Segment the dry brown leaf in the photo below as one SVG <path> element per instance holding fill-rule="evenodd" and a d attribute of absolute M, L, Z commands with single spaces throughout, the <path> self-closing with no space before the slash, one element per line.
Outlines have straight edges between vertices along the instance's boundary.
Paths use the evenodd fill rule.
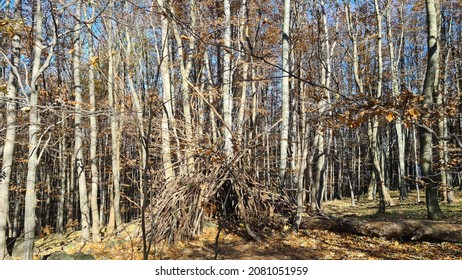
<path fill-rule="evenodd" d="M 394 119 L 394 117 L 393 113 L 389 112 L 387 116 L 386 117 L 386 118 L 388 122 L 392 122 Z"/>

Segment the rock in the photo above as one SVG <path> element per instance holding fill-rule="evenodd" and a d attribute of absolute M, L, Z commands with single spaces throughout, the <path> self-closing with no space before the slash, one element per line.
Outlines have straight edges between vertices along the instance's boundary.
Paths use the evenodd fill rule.
<path fill-rule="evenodd" d="M 89 254 L 81 253 L 72 254 L 68 254 L 62 251 L 58 251 L 60 252 L 55 252 L 50 254 L 50 255 L 44 257 L 44 259 L 49 260 L 96 260 L 95 257 Z"/>
<path fill-rule="evenodd" d="M 124 225 L 122 229 L 119 232 L 119 237 L 128 240 L 130 240 L 138 237 L 141 236 L 141 229 L 139 224 L 137 223 L 131 223 Z"/>
<path fill-rule="evenodd" d="M 112 241 L 108 241 L 106 245 L 106 248 L 111 249 L 113 249 L 120 246 L 128 245 L 129 243 L 129 241 L 125 240 L 110 240 Z"/>

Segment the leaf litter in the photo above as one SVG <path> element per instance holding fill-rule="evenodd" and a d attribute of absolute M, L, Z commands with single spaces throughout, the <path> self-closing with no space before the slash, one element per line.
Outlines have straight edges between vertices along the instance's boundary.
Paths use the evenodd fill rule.
<path fill-rule="evenodd" d="M 273 259 L 277 260 L 292 259 L 333 260 L 462 260 L 462 244 L 452 243 L 406 242 L 398 240 L 388 240 L 381 238 L 354 235 L 347 233 L 339 233 L 315 229 L 302 230 L 295 232 L 288 226 L 283 226 L 281 230 L 272 230 L 259 242 L 249 240 L 242 231 L 223 230 L 219 237 L 218 248 L 215 243 L 218 228 L 213 221 L 209 221 L 202 235 L 187 241 L 180 241 L 174 244 L 163 243 L 155 244 L 150 255 L 150 259 L 179 259 L 183 260 L 194 259 L 214 259 L 217 250 L 217 259 L 233 259 L 250 260 Z M 75 253 L 79 252 L 91 254 L 100 260 L 107 259 L 142 260 L 142 243 L 140 239 L 110 235 L 98 243 L 89 242 L 84 244 L 78 242 L 79 232 L 73 232 L 61 244 L 69 244 L 65 246 L 57 246 L 47 249 L 58 238 L 54 234 L 38 240 L 36 245 L 38 249 L 35 258 L 39 259 L 44 255 L 54 251 L 64 250 L 68 253 Z M 377 216 L 377 202 L 371 201 L 362 201 L 352 208 L 347 200 L 338 200 L 326 202 L 323 206 L 325 212 L 334 215 L 356 219 L 396 220 L 405 219 L 425 219 L 426 213 L 425 205 L 414 203 L 411 198 L 403 201 L 398 201 L 397 206 L 387 208 L 387 214 Z M 445 220 L 458 223 L 462 222 L 462 206 L 460 202 L 455 205 L 442 204 Z"/>

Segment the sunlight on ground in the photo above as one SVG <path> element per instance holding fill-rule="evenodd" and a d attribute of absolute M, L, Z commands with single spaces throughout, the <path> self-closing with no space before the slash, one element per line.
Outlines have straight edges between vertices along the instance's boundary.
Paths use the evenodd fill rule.
<path fill-rule="evenodd" d="M 353 259 L 357 260 L 364 259 L 462 259 L 462 244 L 417 242 L 405 242 L 360 236 L 344 233 L 337 233 L 321 230 L 305 230 L 295 233 L 287 226 L 281 231 L 274 231 L 259 242 L 250 241 L 241 235 L 232 232 L 222 231 L 219 238 L 218 249 L 218 259 Z M 53 251 L 64 251 L 70 254 L 80 252 L 90 254 L 101 260 L 106 259 L 138 260 L 142 259 L 142 241 L 130 237 L 129 233 L 122 236 L 109 235 L 100 243 L 88 243 L 84 245 L 79 242 L 79 233 L 75 232 L 68 235 L 60 244 L 54 234 L 37 241 L 38 254 L 35 259 L 39 259 Z M 397 205 L 392 207 L 387 207 L 386 215 L 376 216 L 377 208 L 377 201 L 368 201 L 361 197 L 356 207 L 352 207 L 349 199 L 330 201 L 323 204 L 324 211 L 329 214 L 356 219 L 378 219 L 383 220 L 426 219 L 426 205 L 416 203 L 415 193 L 411 193 L 408 199 L 402 201 L 398 200 L 396 191 L 391 193 Z M 154 244 L 149 259 L 215 259 L 215 240 L 218 229 L 214 222 L 207 222 L 208 225 L 201 236 L 190 241 L 180 242 L 170 246 L 163 244 Z M 453 205 L 441 204 L 446 220 L 450 222 L 462 222 L 462 205 L 459 198 L 459 203 Z"/>

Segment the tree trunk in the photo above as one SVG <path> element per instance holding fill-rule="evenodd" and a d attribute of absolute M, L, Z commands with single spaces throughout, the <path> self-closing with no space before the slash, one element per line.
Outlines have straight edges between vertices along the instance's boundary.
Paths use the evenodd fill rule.
<path fill-rule="evenodd" d="M 112 185 L 108 193 L 110 196 L 111 206 L 108 225 L 109 230 L 118 229 L 121 223 L 120 206 L 120 162 L 119 151 L 120 144 L 118 140 L 119 130 L 119 125 L 117 117 L 118 111 L 116 105 L 116 95 L 114 92 L 114 65 L 113 42 L 113 24 L 112 20 L 108 20 L 107 24 L 108 42 L 108 72 L 107 79 L 108 95 L 110 115 L 111 144 L 112 180 Z M 113 5 L 112 3 L 110 9 Z"/>
<path fill-rule="evenodd" d="M 38 103 L 38 89 L 36 83 L 34 83 L 30 95 L 30 112 L 29 119 L 30 123 L 29 128 L 29 147 L 28 166 L 25 201 L 25 219 L 24 223 L 25 239 L 25 248 L 23 258 L 28 260 L 32 259 L 33 255 L 36 219 L 35 209 L 37 203 L 35 185 L 36 185 L 36 171 L 38 163 L 37 151 L 38 147 L 38 137 L 37 135 L 39 131 Z M 34 51 L 36 59 L 38 55 L 38 60 L 35 60 L 38 64 L 40 59 L 40 51 L 36 49 Z M 36 1 L 38 6 L 40 5 L 40 1 Z M 37 73 L 38 69 L 34 67 L 36 71 L 32 71 Z"/>
<path fill-rule="evenodd" d="M 296 200 L 297 206 L 296 211 L 296 215 L 294 223 L 294 230 L 299 230 L 302 219 L 302 215 L 305 211 L 305 172 L 307 163 L 307 159 L 309 150 L 309 130 L 306 124 L 306 116 L 305 103 L 301 99 L 301 110 L 302 114 L 301 119 L 301 130 L 302 135 L 301 142 L 301 155 L 298 173 L 297 192 L 297 196 Z M 302 91 L 299 93 L 302 94 Z"/>
<path fill-rule="evenodd" d="M 420 170 L 418 157 L 417 150 L 417 146 L 416 127 L 414 126 L 413 125 L 412 130 L 413 146 L 414 160 L 415 176 L 414 178 L 417 196 L 416 201 L 418 203 L 422 202 L 421 201 L 419 184 L 420 178 Z"/>
<path fill-rule="evenodd" d="M 225 27 L 223 37 L 224 47 L 223 70 L 223 76 L 222 93 L 223 107 L 224 129 L 223 133 L 224 137 L 224 152 L 227 158 L 227 161 L 233 157 L 233 153 L 232 124 L 233 97 L 232 90 L 232 79 L 231 56 L 232 51 L 231 46 L 231 23 L 230 4 L 230 0 L 224 0 L 224 19 Z"/>
<path fill-rule="evenodd" d="M 96 61 L 94 50 L 94 43 L 92 34 L 88 31 L 88 47 L 90 62 L 88 76 L 88 81 L 90 104 L 90 155 L 91 177 L 91 196 L 90 200 L 91 212 L 92 227 L 91 229 L 93 242 L 98 242 L 101 240 L 99 232 L 100 228 L 98 201 L 99 175 L 97 163 L 98 160 L 97 155 L 98 133 L 96 113 L 95 81 L 94 76 L 94 72 Z M 88 29 L 92 30 L 92 24 L 90 24 Z M 94 12 L 92 12 L 92 16 L 94 16 Z"/>
<path fill-rule="evenodd" d="M 65 198 L 67 183 L 67 162 L 66 158 L 67 158 L 66 154 L 67 148 L 66 142 L 66 138 L 63 134 L 59 142 L 59 151 L 60 155 L 59 159 L 60 169 L 60 178 L 59 193 L 57 201 L 57 210 L 56 227 L 56 231 L 58 234 L 59 238 L 62 238 L 64 230 L 64 208 Z M 66 119 L 65 111 L 63 108 L 61 111 L 61 117 L 63 120 L 61 127 L 61 131 L 64 133 L 67 122 L 65 121 Z"/>
<path fill-rule="evenodd" d="M 192 58 L 195 48 L 194 34 L 191 35 L 189 41 L 190 53 L 187 55 L 184 40 L 182 40 L 176 23 L 172 21 L 174 35 L 178 46 L 178 51 L 180 62 L 181 85 L 183 111 L 185 122 L 185 147 L 186 169 L 189 174 L 194 171 L 194 156 L 193 149 L 195 141 L 193 133 L 191 109 L 190 98 L 190 93 L 189 78 L 192 65 Z M 194 8 L 194 1 L 191 2 L 191 14 L 192 24 L 191 28 L 194 28 L 195 23 Z M 172 7 L 173 14 L 175 15 L 175 11 Z"/>
<path fill-rule="evenodd" d="M 291 0 L 284 0 L 284 14 L 283 19 L 282 42 L 282 88 L 281 92 L 282 96 L 281 131 L 280 140 L 280 147 L 279 170 L 280 187 L 284 187 L 285 183 L 285 178 L 287 165 L 288 147 L 289 125 L 290 112 L 289 111 L 290 98 L 289 95 L 290 88 L 289 83 L 290 74 L 289 63 L 290 45 L 289 41 L 290 23 L 290 10 Z"/>
<path fill-rule="evenodd" d="M 20 46 L 20 36 L 16 33 L 12 38 L 12 47 L 11 64 L 16 70 L 11 69 L 10 72 L 7 87 L 6 118 L 6 129 L 5 142 L 3 148 L 3 152 L 2 167 L 0 177 L 0 260 L 4 259 L 7 254 L 7 247 L 6 243 L 7 231 L 7 222 L 9 215 L 9 188 L 14 155 L 16 136 L 16 103 L 15 99 L 18 90 L 16 78 L 14 72 L 17 72 L 19 66 Z"/>
<path fill-rule="evenodd" d="M 217 123 L 215 114 L 211 108 L 209 108 L 209 116 L 211 127 L 211 139 L 213 144 L 216 144 L 218 140 L 218 134 Z M 210 90 L 210 86 L 213 85 L 213 81 L 212 74 L 210 66 L 209 61 L 208 51 L 206 49 L 204 52 L 204 60 L 206 72 L 206 81 L 207 79 L 206 86 L 206 90 Z M 209 97 L 208 102 L 213 105 L 215 103 L 215 99 L 213 94 L 209 94 Z"/>
<path fill-rule="evenodd" d="M 162 81 L 162 88 L 163 110 L 161 124 L 162 146 L 162 158 L 164 166 L 164 171 L 165 181 L 167 185 L 173 182 L 175 178 L 172 161 L 171 154 L 170 133 L 170 129 L 169 125 L 170 121 L 173 121 L 173 109 L 171 91 L 169 58 L 170 54 L 168 40 L 168 34 L 169 24 L 166 12 L 162 12 L 161 22 L 162 20 L 161 28 L 162 32 L 161 36 L 162 52 L 162 58 L 160 62 L 160 70 Z M 160 7 L 163 8 L 169 4 L 168 2 L 164 4 L 164 0 L 159 0 L 158 2 Z"/>
<path fill-rule="evenodd" d="M 69 162 L 70 167 L 69 168 L 67 184 L 67 198 L 66 200 L 67 202 L 64 208 L 67 208 L 67 218 L 66 231 L 72 231 L 75 229 L 76 213 L 75 208 L 76 210 L 75 202 L 76 204 L 75 189 L 75 173 L 76 175 L 75 168 L 75 153 L 71 153 L 71 158 Z"/>
<path fill-rule="evenodd" d="M 20 225 L 21 206 L 22 206 L 21 202 L 22 198 L 19 194 L 19 192 L 16 192 L 14 207 L 13 218 L 13 225 L 12 225 L 10 237 L 18 237 L 19 233 Z"/>
<path fill-rule="evenodd" d="M 313 186 L 316 190 L 317 196 L 312 198 L 318 203 L 316 205 L 320 210 L 322 207 L 323 194 L 325 194 L 326 180 L 324 180 L 325 174 L 326 164 L 326 144 L 328 144 L 326 140 L 327 129 L 323 120 L 330 97 L 330 93 L 328 89 L 330 87 L 331 73 L 331 54 L 335 45 L 333 43 L 332 50 L 329 35 L 329 31 L 325 6 L 325 2 L 322 0 L 319 3 L 319 11 L 321 15 L 320 19 L 321 35 L 322 40 L 320 53 L 321 53 L 320 61 L 321 75 L 320 82 L 321 80 L 321 86 L 325 87 L 319 92 L 318 111 L 319 115 L 317 128 L 315 134 L 315 150 L 316 150 L 314 166 L 314 179 Z"/>
<path fill-rule="evenodd" d="M 246 108 L 248 71 L 249 65 L 248 60 L 249 60 L 246 54 L 246 50 L 244 47 L 246 44 L 246 39 L 249 35 L 248 21 L 247 14 L 247 0 L 242 0 L 239 15 L 240 16 L 239 29 L 241 52 L 239 56 L 239 60 L 238 65 L 241 64 L 241 82 L 240 80 L 241 89 L 240 87 L 241 95 L 239 109 L 237 124 L 238 128 L 237 133 L 239 140 L 240 145 L 244 145 L 244 141 L 245 115 Z"/>
<path fill-rule="evenodd" d="M 80 35 L 81 26 L 80 21 L 81 17 L 82 1 L 77 1 L 75 17 L 76 15 L 76 24 L 74 25 L 73 50 L 73 74 L 74 82 L 75 104 L 75 123 L 74 121 L 75 130 L 74 147 L 78 187 L 79 189 L 79 195 L 81 222 L 81 232 L 83 241 L 90 241 L 90 216 L 86 181 L 85 170 L 85 163 L 83 155 L 83 135 L 82 111 L 81 107 L 83 102 L 82 95 L 82 89 L 80 73 L 81 65 L 80 56 L 81 58 L 81 50 Z"/>
<path fill-rule="evenodd" d="M 439 64 L 439 39 L 437 19 L 437 13 L 436 6 L 439 5 L 438 0 L 426 0 L 427 22 L 427 33 L 428 37 L 427 41 L 428 47 L 428 56 L 426 73 L 423 88 L 423 105 L 430 109 L 433 108 L 433 96 L 437 89 L 435 86 Z M 420 153 L 422 165 L 422 175 L 426 190 L 426 201 L 428 218 L 433 220 L 442 218 L 442 214 L 438 200 L 438 185 L 435 181 L 433 168 L 432 135 L 427 129 L 421 128 L 420 131 Z M 427 112 L 423 117 L 423 122 L 427 123 L 430 117 Z"/>
<path fill-rule="evenodd" d="M 381 199 L 379 209 L 380 214 L 385 212 L 385 205 L 394 205 L 394 201 L 389 194 L 386 184 L 385 171 L 380 162 L 380 158 L 382 153 L 383 153 L 379 145 L 379 127 L 378 116 L 374 116 L 372 119 L 371 127 L 370 129 L 372 133 L 369 135 L 370 139 L 370 143 L 372 152 L 374 171 L 376 174 L 376 178 L 378 181 L 378 185 Z M 378 0 L 374 0 L 375 6 L 377 25 L 377 48 L 378 72 L 376 92 L 375 98 L 379 99 L 382 98 L 383 65 L 382 48 L 382 20 L 383 16 L 380 10 Z"/>
<path fill-rule="evenodd" d="M 441 187 L 443 191 L 443 200 L 449 204 L 453 204 L 456 203 L 456 198 L 453 189 L 452 176 L 451 172 L 447 170 L 449 163 L 449 150 L 447 140 L 438 140 L 438 152 L 440 165 L 441 181 Z M 436 103 L 437 107 L 440 108 L 447 105 L 448 86 L 449 86 L 448 80 L 450 79 L 448 73 L 448 68 L 450 64 L 451 50 L 451 42 L 447 42 L 450 39 L 446 39 L 444 61 L 442 68 L 442 82 L 437 84 L 442 85 L 437 94 Z M 438 120 L 438 136 L 442 139 L 448 139 L 448 117 L 445 115 L 441 115 Z M 443 32 L 447 33 L 446 38 L 451 38 L 452 29 L 452 19 L 450 19 L 447 28 L 449 30 L 443 30 Z"/>
<path fill-rule="evenodd" d="M 38 154 L 39 144 L 38 134 L 40 130 L 40 125 L 38 107 L 38 80 L 42 73 L 49 65 L 53 52 L 53 48 L 56 43 L 56 35 L 53 39 L 53 44 L 49 47 L 47 59 L 41 65 L 42 55 L 42 28 L 43 16 L 41 10 L 41 0 L 35 2 L 34 42 L 33 57 L 32 62 L 33 62 L 31 75 L 29 103 L 30 107 L 29 118 L 29 144 L 26 191 L 25 199 L 24 222 L 24 246 L 23 259 L 29 260 L 33 258 L 34 244 L 36 221 L 36 207 L 37 203 L 36 192 L 36 179 L 37 167 L 39 160 Z"/>
<path fill-rule="evenodd" d="M 401 117 L 398 116 L 395 123 L 395 128 L 397 137 L 398 155 L 398 181 L 400 192 L 400 199 L 403 200 L 407 197 L 407 190 L 404 179 L 405 175 L 406 166 L 405 165 L 405 134 L 403 128 Z M 387 26 L 387 31 L 390 61 L 391 78 L 392 86 L 392 94 L 394 98 L 398 98 L 399 94 L 398 75 L 398 63 L 400 59 L 399 55 L 395 60 L 395 50 L 393 40 L 392 29 L 391 20 L 392 22 L 391 13 L 391 9 L 389 6 L 386 12 Z M 401 49 L 401 44 L 403 44 L 404 29 L 405 28 L 401 27 L 402 30 L 400 35 L 399 42 L 400 45 L 397 50 Z"/>

